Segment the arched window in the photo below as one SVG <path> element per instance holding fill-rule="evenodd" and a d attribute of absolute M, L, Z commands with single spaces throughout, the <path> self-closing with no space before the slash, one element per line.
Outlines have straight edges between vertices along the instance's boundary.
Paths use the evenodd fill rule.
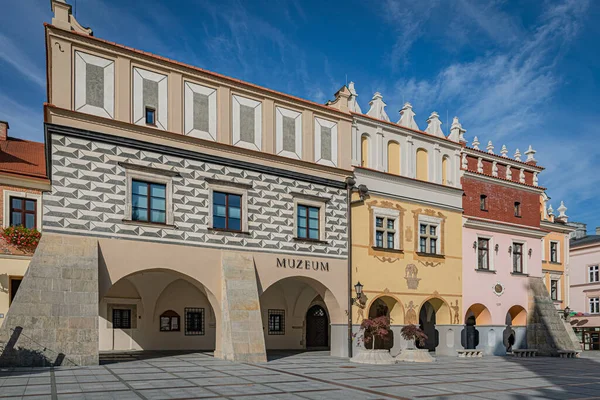
<path fill-rule="evenodd" d="M 443 185 L 447 185 L 448 183 L 448 170 L 449 158 L 448 156 L 444 156 L 442 159 L 442 183 Z"/>
<path fill-rule="evenodd" d="M 361 137 L 361 166 L 366 167 L 368 167 L 368 160 L 369 142 L 369 138 L 366 134 Z"/>
<path fill-rule="evenodd" d="M 428 171 L 428 154 L 426 150 L 422 148 L 418 148 L 416 155 L 416 178 L 420 180 L 427 181 L 429 180 Z"/>
<path fill-rule="evenodd" d="M 392 141 L 388 141 L 387 166 L 387 172 L 393 174 L 400 175 L 400 146 L 398 142 Z"/>
<path fill-rule="evenodd" d="M 180 316 L 176 312 L 172 310 L 168 310 L 163 313 L 160 317 L 160 331 L 180 331 Z"/>

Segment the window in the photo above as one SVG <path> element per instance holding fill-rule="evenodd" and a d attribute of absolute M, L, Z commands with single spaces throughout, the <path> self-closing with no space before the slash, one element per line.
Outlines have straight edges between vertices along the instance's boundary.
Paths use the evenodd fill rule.
<path fill-rule="evenodd" d="M 113 329 L 131 329 L 131 309 L 112 309 L 112 319 Z"/>
<path fill-rule="evenodd" d="M 589 282 L 591 283 L 596 282 L 600 282 L 600 276 L 599 267 L 598 265 L 588 266 L 589 276 Z"/>
<path fill-rule="evenodd" d="M 513 256 L 513 272 L 516 273 L 523 273 L 523 244 L 517 243 L 513 243 L 513 250 L 512 248 Z"/>
<path fill-rule="evenodd" d="M 21 225 L 29 229 L 35 229 L 36 227 L 37 213 L 36 215 L 37 205 L 36 200 L 14 197 L 10 197 L 10 226 L 17 226 Z"/>
<path fill-rule="evenodd" d="M 593 314 L 597 314 L 600 313 L 600 297 L 596 297 L 594 298 L 590 298 L 589 301 L 589 312 Z"/>
<path fill-rule="evenodd" d="M 285 310 L 276 310 L 268 309 L 268 335 L 285 335 Z"/>
<path fill-rule="evenodd" d="M 180 331 L 180 317 L 174 310 L 169 310 L 165 312 L 160 316 L 160 331 Z"/>
<path fill-rule="evenodd" d="M 489 258 L 489 244 L 490 240 L 485 238 L 478 238 L 478 269 L 488 270 L 490 269 Z"/>
<path fill-rule="evenodd" d="M 437 242 L 438 238 L 437 233 L 437 225 L 426 223 L 420 223 L 419 233 L 420 233 L 419 251 L 422 253 L 437 254 Z"/>
<path fill-rule="evenodd" d="M 156 121 L 155 117 L 156 111 L 155 109 L 150 107 L 146 107 L 145 110 L 145 118 L 146 124 L 152 125 L 156 125 Z"/>
<path fill-rule="evenodd" d="M 515 217 L 521 217 L 521 203 L 519 202 L 515 202 L 514 205 L 514 213 Z"/>
<path fill-rule="evenodd" d="M 396 219 L 394 218 L 380 216 L 375 218 L 375 247 L 392 249 L 396 248 Z"/>
<path fill-rule="evenodd" d="M 480 195 L 480 210 L 485 211 L 487 211 L 488 210 L 487 205 L 487 196 L 485 195 Z"/>
<path fill-rule="evenodd" d="M 297 207 L 297 237 L 304 239 L 319 240 L 319 218 L 320 210 L 318 207 L 301 205 L 299 204 Z"/>
<path fill-rule="evenodd" d="M 132 221 L 139 221 L 166 224 L 166 185 L 141 181 L 139 180 L 132 180 Z"/>
<path fill-rule="evenodd" d="M 204 335 L 204 308 L 185 308 L 185 336 L 200 335 Z"/>
<path fill-rule="evenodd" d="M 213 193 L 213 228 L 235 231 L 242 231 L 242 210 L 241 206 L 242 196 L 237 194 L 230 194 L 222 192 L 214 192 Z"/>
<path fill-rule="evenodd" d="M 556 242 L 550 242 L 550 261 L 556 263 L 558 262 L 558 243 Z"/>
<path fill-rule="evenodd" d="M 15 297 L 23 278 L 21 277 L 10 276 L 9 279 L 9 305 L 11 304 Z"/>
<path fill-rule="evenodd" d="M 560 282 L 559 281 L 555 279 L 551 279 L 550 284 L 550 291 L 551 299 L 555 301 L 559 300 L 558 292 L 559 288 L 558 283 Z"/>

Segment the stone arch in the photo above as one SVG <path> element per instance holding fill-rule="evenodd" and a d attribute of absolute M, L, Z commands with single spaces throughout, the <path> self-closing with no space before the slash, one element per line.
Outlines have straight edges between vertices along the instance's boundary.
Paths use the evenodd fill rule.
<path fill-rule="evenodd" d="M 508 311 L 506 317 L 506 325 L 513 326 L 527 326 L 527 312 L 523 306 L 517 305 L 513 305 Z"/>
<path fill-rule="evenodd" d="M 435 296 L 430 296 L 423 301 L 419 307 L 419 312 L 424 305 L 429 302 L 432 306 L 436 314 L 436 320 L 438 324 L 451 324 L 452 318 L 451 309 L 447 302 L 443 299 L 439 297 Z"/>
<path fill-rule="evenodd" d="M 360 146 L 361 151 L 360 156 L 361 166 L 366 168 L 369 167 L 369 158 L 370 142 L 370 138 L 368 134 L 364 133 L 361 136 L 361 148 Z"/>
<path fill-rule="evenodd" d="M 423 348 L 427 348 L 431 351 L 435 350 L 439 343 L 439 333 L 435 326 L 438 324 L 446 325 L 451 324 L 451 309 L 446 301 L 436 296 L 431 296 L 423 301 L 420 306 L 418 315 L 420 328 L 423 330 L 428 337 Z"/>
<path fill-rule="evenodd" d="M 478 303 L 475 303 L 468 308 L 465 314 L 465 325 L 469 318 L 474 318 L 475 325 L 492 325 L 492 319 L 491 314 L 488 308 L 482 304 Z"/>
<path fill-rule="evenodd" d="M 378 299 L 387 306 L 388 310 L 388 316 L 390 317 L 392 325 L 403 325 L 405 321 L 404 314 L 405 316 L 405 310 L 403 305 L 401 301 L 395 296 L 391 294 L 381 294 L 372 299 L 369 304 L 366 308 L 368 311 L 368 316 L 372 317 L 371 313 L 372 307 L 377 303 L 375 303 Z"/>
<path fill-rule="evenodd" d="M 416 171 L 415 175 L 416 179 L 425 181 L 429 181 L 429 168 L 428 151 L 423 148 L 418 148 L 416 151 Z"/>
<path fill-rule="evenodd" d="M 387 146 L 387 172 L 391 174 L 400 175 L 401 171 L 401 160 L 400 145 L 397 141 L 389 140 Z"/>

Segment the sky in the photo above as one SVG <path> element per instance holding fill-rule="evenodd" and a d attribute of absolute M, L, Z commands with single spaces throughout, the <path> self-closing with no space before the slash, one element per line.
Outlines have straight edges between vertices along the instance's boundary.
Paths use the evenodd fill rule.
<path fill-rule="evenodd" d="M 571 221 L 587 222 L 589 231 L 600 225 L 599 201 L 600 197 L 600 50 L 600 1 L 586 0 L 520 1 L 484 0 L 381 0 L 377 1 L 251 0 L 188 1 L 128 0 L 69 0 L 79 23 L 92 28 L 96 36 L 321 103 L 333 98 L 334 93 L 347 82 L 354 81 L 363 113 L 375 91 L 382 93 L 390 118 L 396 123 L 403 102 L 411 101 L 421 130 L 432 110 L 439 113 L 446 135 L 453 116 L 459 116 L 469 145 L 476 135 L 484 148 L 491 139 L 497 152 L 506 143 L 511 156 L 517 148 L 523 153 L 530 144 L 537 150 L 536 158 L 546 169 L 540 176 L 540 185 L 546 187 L 555 211 L 563 199 Z M 20 0 L 6 3 L 0 16 L 0 120 L 9 120 L 11 136 L 43 142 L 42 106 L 45 99 L 45 52 L 43 23 L 52 21 L 49 0 Z"/>

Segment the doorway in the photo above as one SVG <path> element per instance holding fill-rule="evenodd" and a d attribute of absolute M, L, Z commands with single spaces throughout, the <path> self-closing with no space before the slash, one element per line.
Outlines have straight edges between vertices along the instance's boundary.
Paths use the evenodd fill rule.
<path fill-rule="evenodd" d="M 319 305 L 313 305 L 308 311 L 306 317 L 306 348 L 329 348 L 329 320 L 326 311 Z"/>

